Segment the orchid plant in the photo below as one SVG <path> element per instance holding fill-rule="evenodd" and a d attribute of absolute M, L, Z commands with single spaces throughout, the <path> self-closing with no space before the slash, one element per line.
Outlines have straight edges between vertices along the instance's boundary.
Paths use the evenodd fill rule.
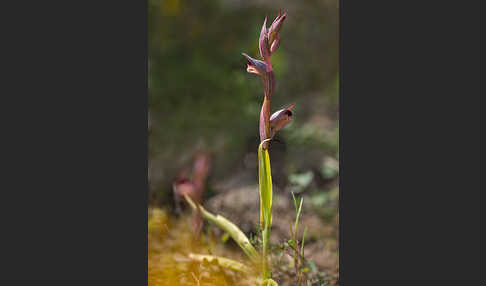
<path fill-rule="evenodd" d="M 244 53 L 241 54 L 247 59 L 247 72 L 258 75 L 262 82 L 264 90 L 264 97 L 260 114 L 259 127 L 260 143 L 258 149 L 259 186 L 260 202 L 260 227 L 262 234 L 262 250 L 261 254 L 256 251 L 242 231 L 235 225 L 220 215 L 214 215 L 204 209 L 201 205 L 194 202 L 188 194 L 182 194 L 191 207 L 205 218 L 225 230 L 238 244 L 254 263 L 261 265 L 262 280 L 261 285 L 278 285 L 275 281 L 271 279 L 271 272 L 268 259 L 269 253 L 269 240 L 272 221 L 272 182 L 269 152 L 269 143 L 278 131 L 290 123 L 292 115 L 293 104 L 270 115 L 270 104 L 274 93 L 275 85 L 275 79 L 273 67 L 271 61 L 271 57 L 276 51 L 280 44 L 280 31 L 287 16 L 279 11 L 279 15 L 274 20 L 269 28 L 267 28 L 267 18 L 265 18 L 260 34 L 259 41 L 259 50 L 262 60 L 255 59 Z M 201 255 L 191 254 L 192 259 L 200 259 L 217 260 L 220 264 L 237 271 L 245 272 L 246 267 L 242 266 L 237 262 L 233 262 L 225 258 L 206 255 Z"/>
<path fill-rule="evenodd" d="M 270 229 L 272 222 L 272 183 L 270 162 L 268 150 L 269 142 L 273 137 L 277 131 L 289 124 L 292 114 L 293 104 L 284 109 L 279 110 L 270 116 L 270 104 L 275 88 L 275 79 L 273 67 L 271 61 L 271 56 L 278 48 L 280 44 L 280 31 L 287 16 L 279 11 L 279 14 L 267 30 L 267 18 L 265 18 L 260 34 L 259 41 L 259 49 L 260 55 L 263 60 L 258 60 L 251 57 L 245 53 L 242 54 L 247 60 L 247 72 L 257 74 L 261 79 L 264 89 L 264 98 L 260 114 L 259 128 L 260 142 L 258 152 L 260 207 L 260 226 L 262 233 L 262 271 L 264 279 L 270 279 L 271 274 L 268 265 L 268 256 Z"/>

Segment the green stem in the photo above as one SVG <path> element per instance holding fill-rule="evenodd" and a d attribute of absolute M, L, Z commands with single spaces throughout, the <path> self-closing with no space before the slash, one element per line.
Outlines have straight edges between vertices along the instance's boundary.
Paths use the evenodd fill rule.
<path fill-rule="evenodd" d="M 268 255 L 269 245 L 270 229 L 270 225 L 266 224 L 263 230 L 262 235 L 263 240 L 262 259 L 262 269 L 263 279 L 267 279 L 271 277 L 270 273 Z"/>

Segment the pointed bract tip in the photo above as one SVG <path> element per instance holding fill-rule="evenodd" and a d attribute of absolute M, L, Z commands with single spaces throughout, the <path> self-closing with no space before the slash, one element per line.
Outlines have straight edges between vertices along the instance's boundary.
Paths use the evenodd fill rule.
<path fill-rule="evenodd" d="M 268 20 L 266 16 L 264 22 L 262 26 L 261 33 L 262 34 L 267 32 L 267 20 Z"/>

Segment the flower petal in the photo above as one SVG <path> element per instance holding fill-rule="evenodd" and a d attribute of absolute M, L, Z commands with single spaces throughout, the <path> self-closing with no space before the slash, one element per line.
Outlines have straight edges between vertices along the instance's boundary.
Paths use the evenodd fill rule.
<path fill-rule="evenodd" d="M 290 123 L 292 115 L 293 115 L 291 110 L 293 109 L 294 105 L 295 104 L 293 104 L 288 107 L 284 109 L 279 110 L 272 114 L 270 118 L 270 125 L 272 128 L 271 137 L 273 137 L 277 131 L 278 131 Z"/>
<path fill-rule="evenodd" d="M 267 73 L 267 67 L 266 63 L 260 60 L 255 59 L 249 56 L 245 53 L 242 53 L 242 55 L 246 57 L 248 61 L 247 64 L 247 72 L 249 73 L 253 73 L 258 75 L 263 76 Z"/>

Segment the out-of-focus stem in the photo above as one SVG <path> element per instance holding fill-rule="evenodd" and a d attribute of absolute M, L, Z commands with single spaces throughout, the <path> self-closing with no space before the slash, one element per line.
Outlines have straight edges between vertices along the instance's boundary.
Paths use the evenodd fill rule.
<path fill-rule="evenodd" d="M 240 272 L 247 274 L 251 272 L 250 268 L 243 264 L 234 260 L 222 257 L 210 255 L 203 255 L 199 254 L 189 253 L 189 258 L 193 259 L 194 260 L 202 262 L 205 260 L 211 261 L 216 260 L 221 266 Z"/>
<path fill-rule="evenodd" d="M 194 203 L 192 199 L 186 195 L 184 197 L 193 210 L 199 210 L 204 218 L 215 224 L 219 227 L 227 232 L 240 247 L 249 257 L 252 261 L 257 262 L 261 259 L 260 258 L 258 253 L 251 244 L 249 240 L 239 228 L 231 222 L 225 218 L 219 215 L 215 215 L 211 213 L 204 209 L 201 205 Z"/>

